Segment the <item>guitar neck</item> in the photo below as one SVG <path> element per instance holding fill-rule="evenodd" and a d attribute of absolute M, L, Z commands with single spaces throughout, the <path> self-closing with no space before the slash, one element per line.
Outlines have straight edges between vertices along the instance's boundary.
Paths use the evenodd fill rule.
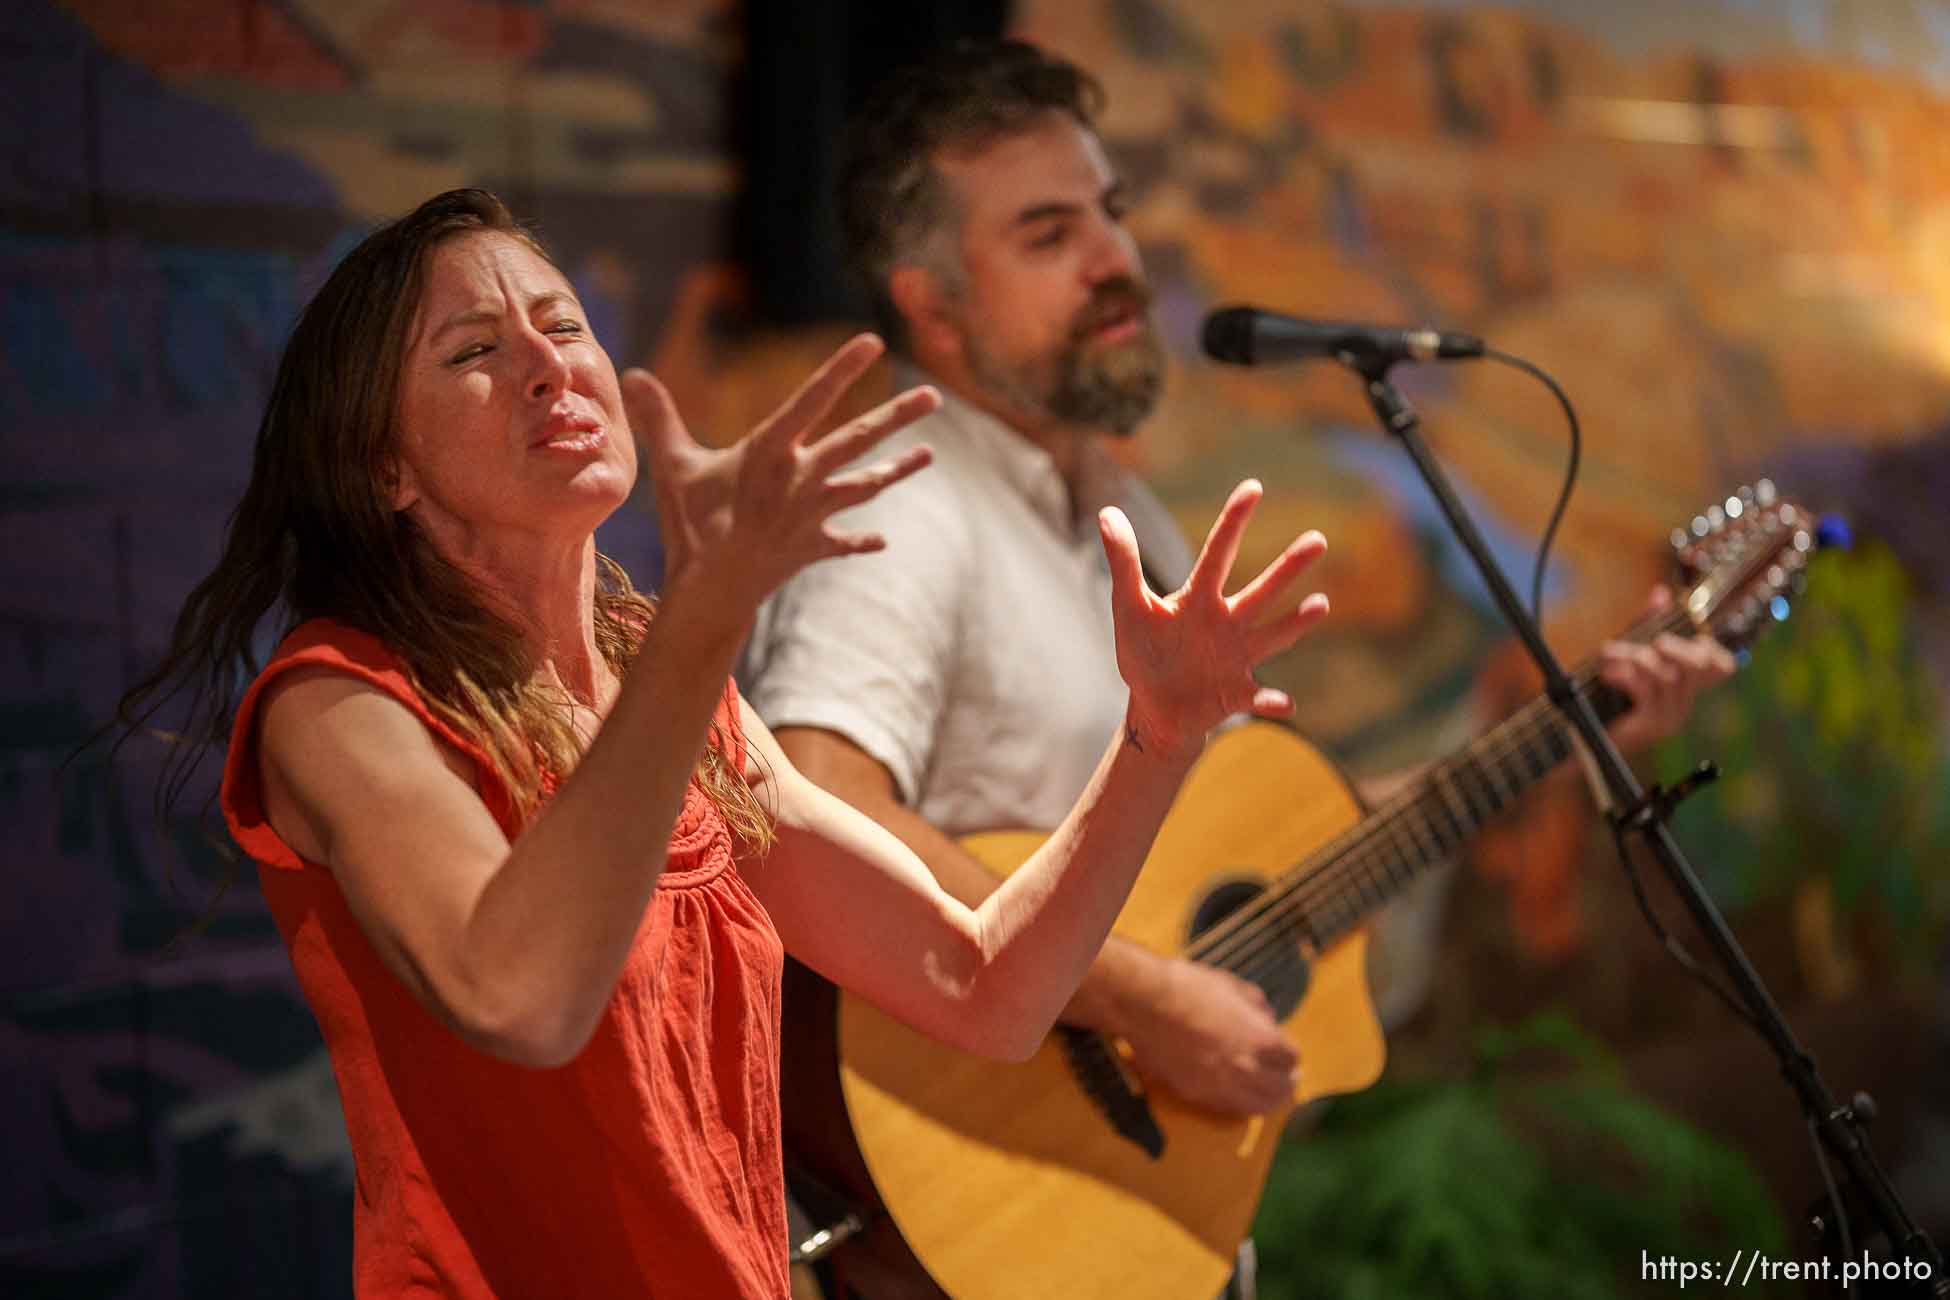
<path fill-rule="evenodd" d="M 1486 825 L 1574 752 L 1573 729 L 1547 697 L 1539 696 L 1467 747 L 1433 765 L 1425 775 L 1278 880 L 1250 906 L 1197 941 L 1187 956 L 1224 963 L 1238 944 L 1238 927 L 1278 926 L 1320 950 L 1361 923 L 1430 868 L 1449 860 Z M 1630 709 L 1630 699 L 1598 678 L 1595 659 L 1580 665 L 1570 676 L 1602 721 L 1608 722 Z M 1677 609 L 1643 621 L 1620 639 L 1645 642 L 1664 632 L 1686 633 L 1693 629 L 1686 615 Z"/>

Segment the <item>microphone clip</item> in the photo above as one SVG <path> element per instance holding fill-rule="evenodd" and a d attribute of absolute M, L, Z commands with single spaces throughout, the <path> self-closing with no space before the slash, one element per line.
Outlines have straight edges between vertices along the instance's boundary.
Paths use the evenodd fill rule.
<path fill-rule="evenodd" d="M 1710 760 L 1703 760 L 1687 775 L 1670 786 L 1655 783 L 1648 786 L 1640 799 L 1613 815 L 1612 822 L 1621 829 L 1635 828 L 1652 822 L 1665 823 L 1679 804 L 1705 786 L 1717 780 L 1721 774 L 1717 764 Z"/>

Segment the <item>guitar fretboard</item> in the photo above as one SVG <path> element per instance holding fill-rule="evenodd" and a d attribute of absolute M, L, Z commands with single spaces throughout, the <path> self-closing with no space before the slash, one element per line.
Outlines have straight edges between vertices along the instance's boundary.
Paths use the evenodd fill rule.
<path fill-rule="evenodd" d="M 1527 710 L 1494 729 L 1464 751 L 1433 766 L 1400 804 L 1392 804 L 1363 823 L 1364 837 L 1331 860 L 1335 878 L 1302 910 L 1305 936 L 1323 947 L 1354 927 L 1429 868 L 1451 859 L 1482 827 L 1512 806 L 1523 793 L 1574 752 L 1571 727 L 1547 704 L 1536 718 Z M 1585 691 L 1601 721 L 1608 722 L 1629 709 L 1629 698 L 1599 681 Z"/>
<path fill-rule="evenodd" d="M 1540 696 L 1457 754 L 1440 761 L 1412 785 L 1278 879 L 1267 890 L 1195 941 L 1185 955 L 1251 977 L 1273 952 L 1300 942 L 1318 951 L 1357 926 L 1431 867 L 1450 860 L 1474 835 L 1574 752 L 1573 729 L 1548 699 Z M 1596 661 L 1588 661 L 1571 674 L 1573 684 L 1590 702 L 1601 721 L 1610 722 L 1630 707 L 1629 698 L 1598 679 Z M 1664 632 L 1689 632 L 1691 624 L 1678 609 L 1642 622 L 1621 639 L 1645 642 Z"/>

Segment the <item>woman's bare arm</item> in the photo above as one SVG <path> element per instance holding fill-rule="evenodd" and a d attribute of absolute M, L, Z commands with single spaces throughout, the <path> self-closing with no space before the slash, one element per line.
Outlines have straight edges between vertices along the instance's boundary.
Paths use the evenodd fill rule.
<path fill-rule="evenodd" d="M 1103 534 L 1112 565 L 1119 666 L 1132 691 L 1124 731 L 1112 740 L 1077 806 L 1030 860 L 973 910 L 950 896 L 904 842 L 801 776 L 748 707 L 744 719 L 778 809 L 779 839 L 770 859 L 749 873 L 791 951 L 812 966 L 926 1032 L 968 1050 L 1012 1059 L 1028 1055 L 1055 1021 L 1101 947 L 1176 792 L 1212 725 L 1238 711 L 1281 716 L 1292 702 L 1252 680 L 1253 666 L 1290 644 L 1327 610 L 1318 594 L 1289 607 L 1284 593 L 1325 544 L 1316 532 L 1301 537 L 1235 597 L 1222 590 L 1259 485 L 1245 484 L 1229 500 L 1185 589 L 1162 598 L 1144 588 L 1134 542 L 1121 516 L 1108 511 Z"/>
<path fill-rule="evenodd" d="M 355 916 L 389 968 L 436 1015 L 481 1049 L 516 1062 L 545 1066 L 566 1062 L 586 1042 L 614 988 L 663 865 L 666 844 L 738 647 L 761 599 L 786 576 L 814 560 L 878 548 L 880 538 L 832 533 L 827 520 L 927 464 L 925 449 L 867 471 L 840 471 L 881 438 L 939 404 L 931 390 L 913 390 L 827 435 L 811 435 L 836 398 L 880 353 L 878 341 L 864 336 L 841 348 L 770 420 L 732 449 L 706 450 L 689 437 L 661 386 L 641 371 L 624 376 L 631 422 L 654 463 L 670 572 L 658 616 L 590 748 L 543 811 L 510 844 L 479 801 L 467 760 L 443 747 L 404 705 L 369 686 L 326 671 L 299 672 L 273 688 L 261 712 L 261 758 L 271 825 L 301 854 L 330 866 Z"/>

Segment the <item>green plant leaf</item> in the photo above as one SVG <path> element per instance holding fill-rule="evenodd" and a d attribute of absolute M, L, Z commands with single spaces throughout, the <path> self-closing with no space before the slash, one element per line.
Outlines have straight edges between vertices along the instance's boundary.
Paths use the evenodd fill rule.
<path fill-rule="evenodd" d="M 1312 1133 L 1282 1145 L 1254 1229 L 1262 1261 L 1261 1294 L 1268 1300 L 1358 1296 L 1609 1300 L 1636 1290 L 1643 1256 L 1730 1254 L 1733 1247 L 1779 1251 L 1786 1234 L 1764 1187 L 1740 1155 L 1630 1091 L 1612 1054 L 1561 1012 L 1548 1012 L 1516 1026 L 1483 1031 L 1476 1066 L 1459 1079 L 1386 1081 L 1333 1104 Z"/>

